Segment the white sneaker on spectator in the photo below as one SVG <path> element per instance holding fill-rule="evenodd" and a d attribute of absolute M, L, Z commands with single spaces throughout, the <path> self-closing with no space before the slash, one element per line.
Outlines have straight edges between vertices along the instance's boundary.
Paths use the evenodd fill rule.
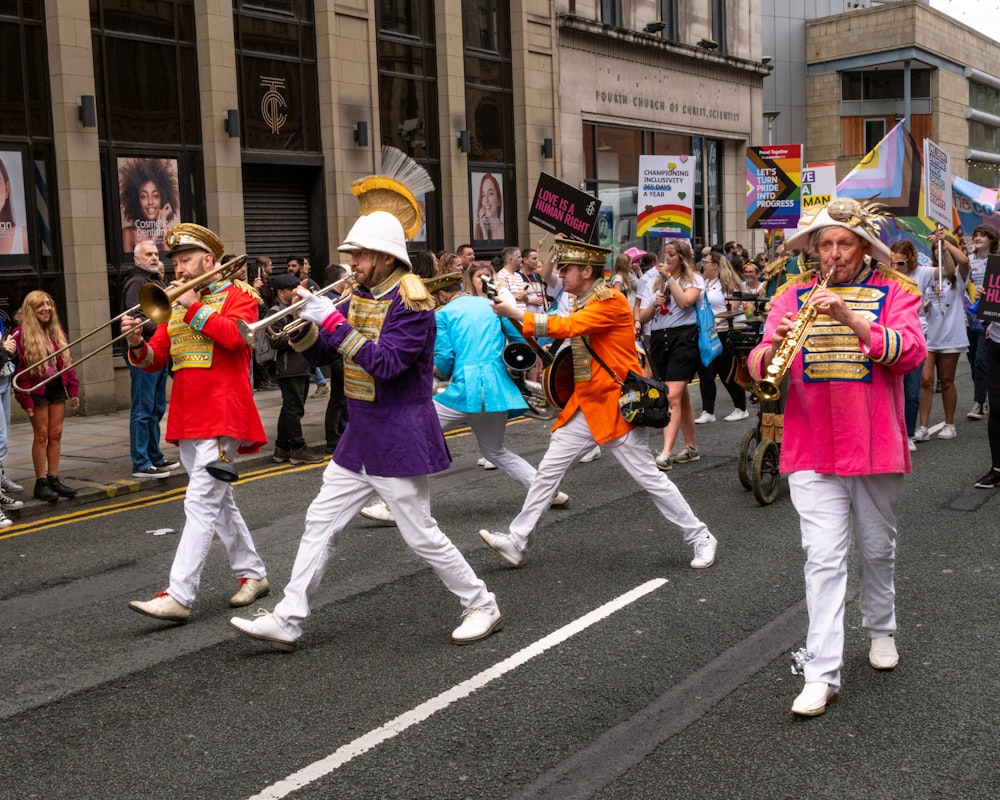
<path fill-rule="evenodd" d="M 928 428 L 925 426 L 920 426 L 916 428 L 913 438 L 913 442 L 926 442 L 930 440 L 930 436 Z"/>
<path fill-rule="evenodd" d="M 711 423 L 715 422 L 717 418 L 713 413 L 703 410 L 699 416 L 694 420 L 695 424 L 700 424 Z"/>
<path fill-rule="evenodd" d="M 913 438 L 908 438 L 908 447 L 910 452 L 914 452 L 918 449 L 915 442 Z"/>
<path fill-rule="evenodd" d="M 740 409 L 736 408 L 728 415 L 724 419 L 724 421 L 739 421 L 747 419 L 750 415 L 746 409 Z"/>
<path fill-rule="evenodd" d="M 937 438 L 942 439 L 953 439 L 957 437 L 957 431 L 954 424 L 945 424 L 937 435 Z"/>
<path fill-rule="evenodd" d="M 22 493 L 24 488 L 22 485 L 17 484 L 8 478 L 5 473 L 0 472 L 0 490 L 7 492 Z"/>

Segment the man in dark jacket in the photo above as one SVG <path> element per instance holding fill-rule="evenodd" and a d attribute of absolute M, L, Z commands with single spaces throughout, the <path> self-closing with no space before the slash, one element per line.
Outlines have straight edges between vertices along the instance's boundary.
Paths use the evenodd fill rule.
<path fill-rule="evenodd" d="M 278 417 L 273 462 L 278 463 L 307 464 L 320 463 L 323 459 L 309 451 L 305 444 L 301 424 L 308 392 L 311 367 L 304 357 L 289 346 L 288 337 L 279 331 L 290 321 L 290 317 L 279 320 L 268 332 L 274 352 L 277 381 L 282 397 L 282 406 Z M 277 297 L 277 303 L 270 309 L 269 314 L 285 309 L 297 299 L 294 291 L 300 284 L 299 277 L 285 273 L 271 276 L 271 284 Z"/>
<path fill-rule="evenodd" d="M 166 409 L 166 386 L 168 375 L 168 367 L 152 374 L 129 364 L 131 380 L 130 445 L 134 478 L 165 478 L 180 466 L 178 462 L 168 463 L 160 448 L 160 423 Z M 151 283 L 162 288 L 166 287 L 160 276 L 160 260 L 156 244 L 150 240 L 137 243 L 134 249 L 134 271 L 126 278 L 123 289 L 124 307 L 129 310 L 138 305 L 141 288 Z M 147 318 L 143 324 L 143 339 L 148 342 L 158 326 Z M 134 316 L 145 318 L 141 311 L 136 310 Z"/>

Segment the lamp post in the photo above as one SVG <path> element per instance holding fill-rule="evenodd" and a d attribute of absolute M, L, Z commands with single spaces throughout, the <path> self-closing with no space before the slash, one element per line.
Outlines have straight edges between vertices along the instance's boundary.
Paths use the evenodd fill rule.
<path fill-rule="evenodd" d="M 767 122 L 767 143 L 769 147 L 773 144 L 772 140 L 773 126 L 775 119 L 780 115 L 781 111 L 764 111 L 763 115 Z"/>

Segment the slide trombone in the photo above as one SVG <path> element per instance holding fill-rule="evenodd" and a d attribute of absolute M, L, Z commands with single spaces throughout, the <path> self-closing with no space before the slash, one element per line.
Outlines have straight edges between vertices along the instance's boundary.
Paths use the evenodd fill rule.
<path fill-rule="evenodd" d="M 304 306 L 309 298 L 303 298 L 253 323 L 247 323 L 241 319 L 236 323 L 243 341 L 250 347 L 254 347 L 257 335 L 260 331 L 269 329 L 277 322 L 287 316 L 296 312 Z M 346 285 L 353 286 L 355 280 L 350 276 L 341 279 L 317 291 L 314 296 L 324 295 Z M 296 319 L 289 323 L 276 333 L 288 335 L 307 323 L 303 320 Z M 352 293 L 348 293 L 333 304 L 335 308 L 350 300 Z"/>
<path fill-rule="evenodd" d="M 202 275 L 166 289 L 151 283 L 144 285 L 139 292 L 139 303 L 47 356 L 17 372 L 12 379 L 12 386 L 15 391 L 29 394 L 84 362 L 108 347 L 125 338 L 131 331 L 124 331 L 74 362 L 26 387 L 19 386 L 19 380 L 30 373 L 117 322 L 141 310 L 147 318 L 159 324 L 169 320 L 172 306 L 179 296 L 190 290 L 199 291 L 224 276 L 229 277 L 241 268 L 247 261 L 247 256 L 243 255 L 224 264 L 220 264 Z"/>

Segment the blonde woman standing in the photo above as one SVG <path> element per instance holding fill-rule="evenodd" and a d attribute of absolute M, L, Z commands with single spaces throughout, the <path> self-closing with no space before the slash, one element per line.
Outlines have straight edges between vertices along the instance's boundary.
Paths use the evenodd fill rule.
<path fill-rule="evenodd" d="M 67 398 L 74 410 L 79 407 L 78 391 L 79 385 L 74 369 L 70 368 L 59 377 L 48 381 L 30 393 L 16 391 L 16 398 L 30 418 L 33 432 L 32 459 L 36 477 L 34 498 L 54 503 L 61 497 L 74 498 L 77 491 L 62 483 L 58 476 L 61 448 L 61 441 Z M 72 363 L 69 350 L 54 358 L 49 358 L 57 351 L 67 345 L 68 341 L 60 323 L 53 299 L 47 292 L 37 290 L 29 292 L 15 318 L 20 324 L 12 333 L 17 349 L 18 368 L 22 371 L 32 365 L 39 365 L 22 376 L 15 375 L 15 386 L 31 387 Z"/>

